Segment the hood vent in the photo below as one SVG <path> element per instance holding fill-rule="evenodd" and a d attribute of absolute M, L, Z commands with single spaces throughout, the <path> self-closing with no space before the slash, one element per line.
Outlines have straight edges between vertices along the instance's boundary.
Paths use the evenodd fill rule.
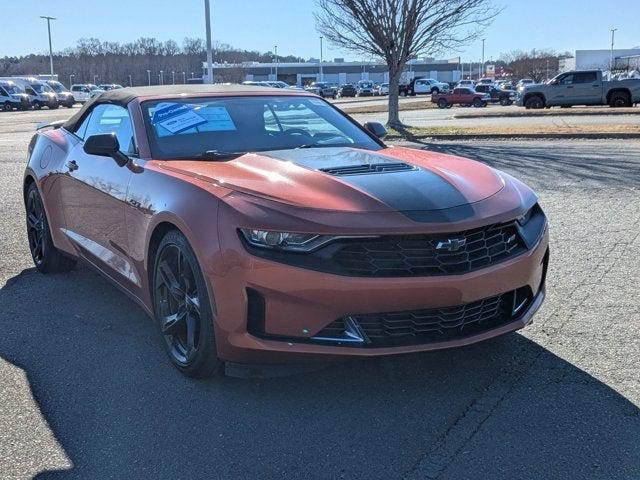
<path fill-rule="evenodd" d="M 329 168 L 321 168 L 320 171 L 336 176 L 358 175 L 395 172 L 417 170 L 417 167 L 404 163 L 380 163 L 376 164 L 367 164 L 344 166 Z"/>

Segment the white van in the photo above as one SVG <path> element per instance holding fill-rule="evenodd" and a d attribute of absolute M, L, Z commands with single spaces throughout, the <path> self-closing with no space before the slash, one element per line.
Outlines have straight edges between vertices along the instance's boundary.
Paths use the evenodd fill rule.
<path fill-rule="evenodd" d="M 31 106 L 29 100 L 29 98 L 14 81 L 0 80 L 0 108 L 6 111 L 12 111 L 13 109 L 28 110 Z"/>
<path fill-rule="evenodd" d="M 56 95 L 59 105 L 62 105 L 70 109 L 76 102 L 72 94 L 61 82 L 53 80 L 47 80 L 46 83 L 52 88 Z"/>
<path fill-rule="evenodd" d="M 46 106 L 50 109 L 57 109 L 59 105 L 56 94 L 50 86 L 45 82 L 32 77 L 21 78 L 17 77 L 12 79 L 15 83 L 19 85 L 29 97 L 30 105 L 35 109 L 40 109 Z"/>

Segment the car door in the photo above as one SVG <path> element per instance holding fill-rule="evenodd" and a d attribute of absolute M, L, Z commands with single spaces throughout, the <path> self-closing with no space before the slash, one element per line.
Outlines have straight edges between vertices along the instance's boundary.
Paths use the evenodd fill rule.
<path fill-rule="evenodd" d="M 422 94 L 427 92 L 428 90 L 428 85 L 426 81 L 424 80 L 416 80 L 414 84 L 414 92 L 417 94 Z"/>
<path fill-rule="evenodd" d="M 573 102 L 580 104 L 599 104 L 602 100 L 602 82 L 598 81 L 598 77 L 596 71 L 588 71 L 586 72 L 575 72 L 573 76 L 573 92 L 572 94 Z"/>
<path fill-rule="evenodd" d="M 556 83 L 549 89 L 549 93 L 546 100 L 547 105 L 565 105 L 575 103 L 574 92 L 574 84 L 573 86 L 574 77 L 574 73 L 568 73 L 563 76 L 558 78 Z"/>
<path fill-rule="evenodd" d="M 79 254 L 84 257 L 118 281 L 127 280 L 136 282 L 135 274 L 126 254 L 128 250 L 125 220 L 125 206 L 128 184 L 132 174 L 128 166 L 121 167 L 110 157 L 87 154 L 83 149 L 85 140 L 96 134 L 112 133 L 117 136 L 122 152 L 128 155 L 135 154 L 135 145 L 131 121 L 128 110 L 120 106 L 109 104 L 99 104 L 94 107 L 75 134 L 80 141 L 71 150 L 67 157 L 61 190 L 61 201 L 65 219 L 65 233 L 77 248 Z"/>

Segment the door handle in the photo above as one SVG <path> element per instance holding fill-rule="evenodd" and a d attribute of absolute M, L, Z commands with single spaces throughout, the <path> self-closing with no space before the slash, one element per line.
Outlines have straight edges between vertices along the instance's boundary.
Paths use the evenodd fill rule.
<path fill-rule="evenodd" d="M 67 162 L 66 162 L 65 166 L 70 170 L 68 171 L 74 171 L 78 169 L 79 167 L 76 161 L 75 160 L 71 160 Z"/>

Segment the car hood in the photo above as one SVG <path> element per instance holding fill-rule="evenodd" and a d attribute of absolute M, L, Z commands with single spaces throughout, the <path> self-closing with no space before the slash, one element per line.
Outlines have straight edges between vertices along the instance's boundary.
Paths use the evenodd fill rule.
<path fill-rule="evenodd" d="M 316 148 L 249 153 L 232 160 L 222 162 L 181 160 L 160 162 L 160 167 L 177 173 L 220 185 L 230 190 L 299 207 L 334 211 L 373 212 L 441 210 L 474 203 L 494 195 L 504 187 L 504 180 L 490 167 L 468 159 L 426 151 L 395 147 L 374 151 L 340 147 L 336 148 Z"/>

